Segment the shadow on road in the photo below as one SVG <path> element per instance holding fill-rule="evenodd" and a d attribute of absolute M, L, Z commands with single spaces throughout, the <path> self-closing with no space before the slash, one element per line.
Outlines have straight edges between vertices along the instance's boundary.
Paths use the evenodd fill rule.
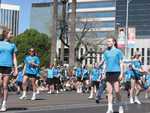
<path fill-rule="evenodd" d="M 7 111 L 19 111 L 24 110 L 28 110 L 28 108 L 22 108 L 14 107 L 12 108 L 8 108 Z"/>

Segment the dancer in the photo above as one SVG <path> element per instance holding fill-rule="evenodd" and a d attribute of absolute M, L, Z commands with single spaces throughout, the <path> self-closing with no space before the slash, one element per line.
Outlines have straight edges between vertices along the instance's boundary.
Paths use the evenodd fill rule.
<path fill-rule="evenodd" d="M 0 72 L 2 75 L 2 82 L 3 92 L 2 97 L 3 95 L 1 107 L 0 111 L 6 111 L 7 109 L 6 103 L 8 95 L 8 86 L 9 78 L 11 74 L 12 70 L 13 67 L 14 69 L 13 75 L 16 76 L 18 72 L 17 65 L 16 53 L 17 49 L 15 44 L 10 42 L 10 40 L 12 37 L 12 33 L 10 29 L 5 28 L 2 33 L 2 40 L 0 42 Z"/>

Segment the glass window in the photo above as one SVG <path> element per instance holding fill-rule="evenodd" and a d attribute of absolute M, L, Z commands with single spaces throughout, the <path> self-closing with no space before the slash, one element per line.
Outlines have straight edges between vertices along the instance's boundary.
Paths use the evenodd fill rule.
<path fill-rule="evenodd" d="M 131 56 L 135 55 L 134 54 L 134 48 L 131 48 Z"/>
<path fill-rule="evenodd" d="M 150 65 L 150 48 L 147 48 L 147 65 Z"/>
<path fill-rule="evenodd" d="M 93 62 L 93 60 L 92 55 L 93 57 L 92 51 L 93 51 L 91 47 L 90 49 L 90 64 L 94 63 Z"/>
<path fill-rule="evenodd" d="M 144 50 L 146 49 L 142 48 L 142 62 L 144 65 Z"/>
<path fill-rule="evenodd" d="M 115 16 L 115 12 L 111 11 L 113 12 L 98 12 L 100 13 L 96 12 L 92 12 L 80 13 L 82 12 L 78 13 L 77 12 L 77 17 L 82 17 L 80 18 L 85 17 L 83 18 L 91 17 L 89 18 L 94 17 L 96 18 L 101 17 L 114 17 Z"/>
<path fill-rule="evenodd" d="M 87 2 L 81 3 L 77 3 L 77 8 L 93 8 L 106 7 L 113 7 L 115 5 L 114 2 L 110 1 L 106 2 L 108 1 L 104 2 L 90 2 L 92 3 Z"/>

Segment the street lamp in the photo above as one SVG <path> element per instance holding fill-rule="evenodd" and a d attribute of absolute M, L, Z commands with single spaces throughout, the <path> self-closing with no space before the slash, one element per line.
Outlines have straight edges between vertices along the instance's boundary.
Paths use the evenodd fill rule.
<path fill-rule="evenodd" d="M 133 0 L 127 0 L 126 7 L 126 21 L 125 34 L 125 57 L 128 58 L 128 24 L 129 10 L 129 3 Z"/>

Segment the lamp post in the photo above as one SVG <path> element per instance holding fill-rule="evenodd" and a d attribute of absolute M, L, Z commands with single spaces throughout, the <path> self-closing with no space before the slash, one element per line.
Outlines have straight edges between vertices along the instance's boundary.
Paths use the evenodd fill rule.
<path fill-rule="evenodd" d="M 125 34 L 125 57 L 128 58 L 128 24 L 129 10 L 129 3 L 133 0 L 127 0 L 126 7 L 126 21 Z"/>

